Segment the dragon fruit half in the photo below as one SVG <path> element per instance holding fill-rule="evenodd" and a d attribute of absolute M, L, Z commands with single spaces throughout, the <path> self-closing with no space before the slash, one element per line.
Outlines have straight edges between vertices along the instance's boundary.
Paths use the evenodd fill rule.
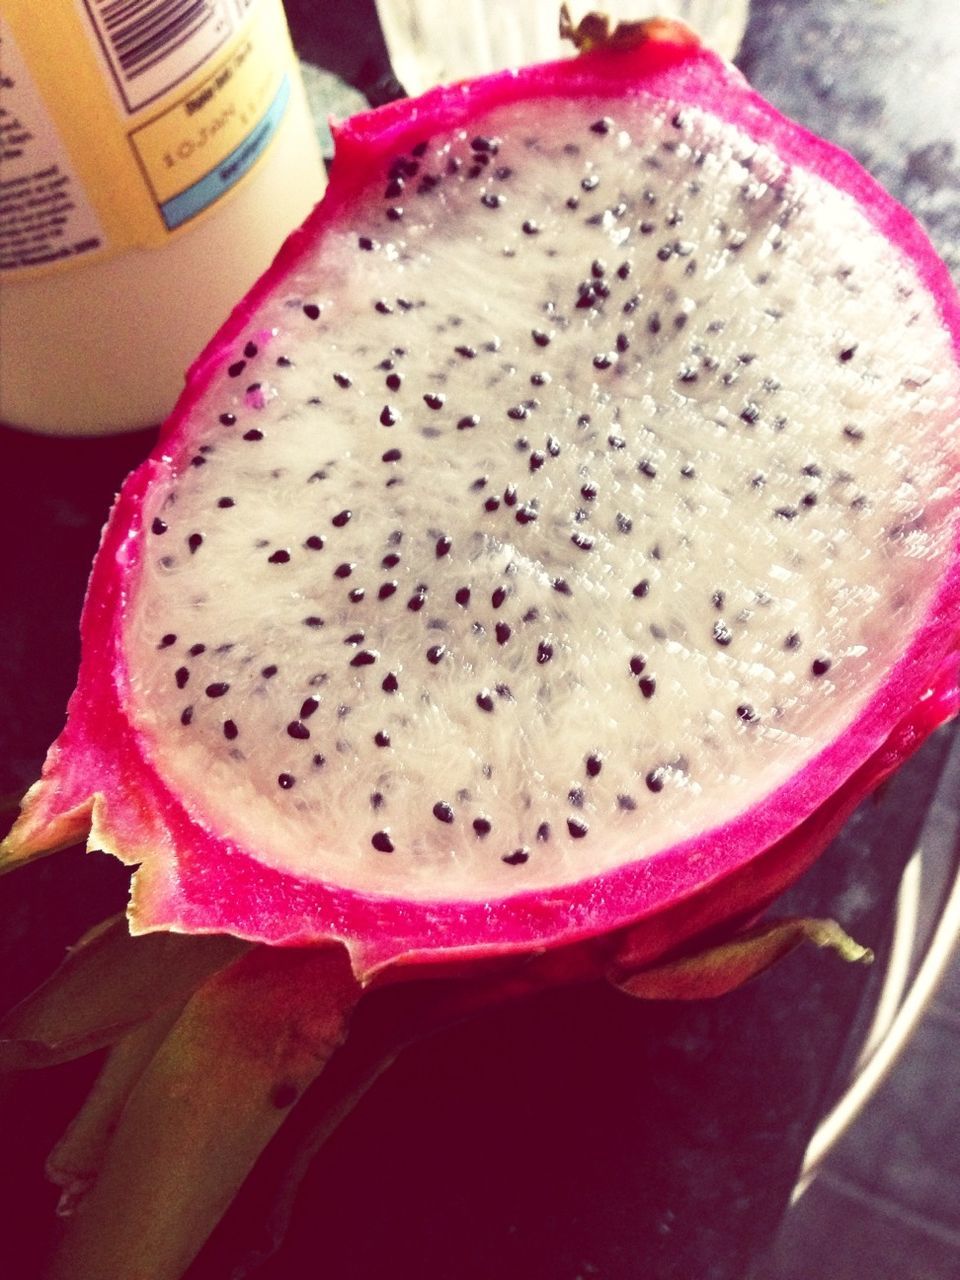
<path fill-rule="evenodd" d="M 540 956 L 562 976 L 606 970 L 627 977 L 723 921 L 747 921 L 817 855 L 860 798 L 958 708 L 957 463 L 960 312 L 949 277 L 916 224 L 848 157 L 785 120 L 682 29 L 655 23 L 571 61 L 488 77 L 383 108 L 341 125 L 329 193 L 201 357 L 152 457 L 126 482 L 104 535 L 83 618 L 83 662 L 68 721 L 6 846 L 10 863 L 84 839 L 136 866 L 128 920 L 133 933 L 223 934 L 291 949 L 308 974 L 313 943 L 349 953 L 351 977 L 337 969 L 335 1008 L 350 1006 L 363 983 L 475 970 L 467 961 Z M 240 960 L 256 984 L 284 952 L 257 947 Z"/>

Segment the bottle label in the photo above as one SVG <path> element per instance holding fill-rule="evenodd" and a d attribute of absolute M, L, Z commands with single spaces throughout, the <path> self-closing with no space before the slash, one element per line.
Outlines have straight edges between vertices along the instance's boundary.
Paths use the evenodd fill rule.
<path fill-rule="evenodd" d="M 286 112 L 296 68 L 280 0 L 66 0 L 44 8 L 41 22 L 34 0 L 5 0 L 0 36 L 0 272 L 32 275 L 137 246 L 160 246 L 228 195 L 266 152 Z"/>
<path fill-rule="evenodd" d="M 35 268 L 94 253 L 104 246 L 104 232 L 94 209 L 77 180 L 63 141 L 46 117 L 45 106 L 16 43 L 7 29 L 0 29 L 0 235 L 0 269 L 4 271 Z"/>

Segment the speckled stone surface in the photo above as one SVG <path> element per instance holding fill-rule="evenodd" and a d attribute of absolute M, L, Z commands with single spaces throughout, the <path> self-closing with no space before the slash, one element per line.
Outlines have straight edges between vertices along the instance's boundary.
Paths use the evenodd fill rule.
<path fill-rule="evenodd" d="M 499 1010 L 407 1052 L 346 1122 L 310 1169 L 284 1249 L 256 1273 L 264 1280 L 321 1274 L 352 1280 L 491 1280 L 741 1280 L 768 1246 L 783 1215 L 808 1138 L 844 1081 L 882 971 L 845 966 L 830 956 L 800 952 L 748 988 L 715 1003 L 645 1006 L 600 987 L 557 991 L 522 1007 Z M 960 117 L 960 36 L 953 0 L 907 0 L 887 5 L 851 0 L 756 0 L 741 62 L 759 88 L 784 110 L 850 149 L 924 219 L 949 261 L 960 266 L 960 180 L 955 121 Z M 102 441 L 49 441 L 0 431 L 0 608 L 0 794 L 30 782 L 62 720 L 77 661 L 76 624 L 86 573 L 111 494 L 150 444 L 150 433 Z M 899 874 L 912 850 L 952 736 L 938 734 L 883 793 L 862 808 L 830 851 L 778 907 L 778 914 L 832 915 L 883 955 Z M 51 858 L 0 883 L 0 1002 L 8 1004 L 45 974 L 85 926 L 122 905 L 126 875 L 106 858 Z M 42 1160 L 89 1082 L 92 1063 L 8 1081 L 1 1096 L 0 1202 L 6 1207 L 5 1256 L 17 1259 L 15 1280 L 31 1278 L 54 1229 L 54 1193 L 42 1183 Z M 370 3 L 325 7 L 316 0 L 288 0 L 294 35 L 303 55 L 382 97 L 390 80 Z M 278 1178 L 323 1098 L 307 1100 L 190 1274 L 193 1280 L 222 1280 L 252 1246 Z"/>
<path fill-rule="evenodd" d="M 755 87 L 788 115 L 848 150 L 893 194 L 919 218 L 956 277 L 960 271 L 960 30 L 955 0 L 784 0 L 754 0 L 750 25 L 737 61 Z"/>

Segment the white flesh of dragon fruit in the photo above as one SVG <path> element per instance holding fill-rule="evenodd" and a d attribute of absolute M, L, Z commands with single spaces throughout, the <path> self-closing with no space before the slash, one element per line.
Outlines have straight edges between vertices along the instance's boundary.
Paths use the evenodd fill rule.
<path fill-rule="evenodd" d="M 161 774 L 206 821 L 274 866 L 352 887 L 421 897 L 478 898 L 570 882 L 648 854 L 751 808 L 849 724 L 908 644 L 949 550 L 953 428 L 960 398 L 947 334 L 912 270 L 844 194 L 692 108 L 677 116 L 621 99 L 503 106 L 471 130 L 433 136 L 372 181 L 368 196 L 325 231 L 321 252 L 273 294 L 192 413 L 191 443 L 152 489 L 145 517 L 149 545 L 125 631 L 134 715 Z"/>

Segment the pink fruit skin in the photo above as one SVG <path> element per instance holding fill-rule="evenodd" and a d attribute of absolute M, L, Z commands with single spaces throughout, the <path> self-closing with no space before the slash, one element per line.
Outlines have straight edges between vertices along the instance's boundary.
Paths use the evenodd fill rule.
<path fill-rule="evenodd" d="M 79 841 L 93 827 L 89 846 L 108 850 L 132 865 L 139 863 L 129 908 L 132 931 L 226 932 L 271 944 L 304 945 L 331 938 L 344 942 L 362 981 L 399 964 L 449 967 L 454 962 L 565 947 L 576 970 L 586 949 L 602 964 L 616 956 L 638 967 L 727 921 L 746 919 L 771 901 L 817 857 L 859 801 L 960 707 L 957 689 L 960 639 L 960 553 L 956 542 L 924 622 L 885 682 L 846 732 L 752 810 L 649 858 L 577 883 L 488 901 L 410 901 L 359 892 L 274 870 L 259 863 L 254 853 L 221 838 L 167 789 L 126 717 L 128 677 L 120 642 L 129 590 L 142 555 L 141 499 L 154 477 L 168 469 L 189 426 L 191 409 L 266 295 L 305 255 L 313 253 L 379 164 L 437 130 L 469 122 L 488 109 L 533 97 L 634 96 L 707 109 L 775 149 L 787 163 L 816 173 L 853 197 L 871 222 L 902 251 L 934 298 L 960 358 L 960 307 L 951 280 L 917 223 L 846 154 L 791 124 L 751 90 L 735 70 L 700 48 L 652 41 L 629 53 L 601 51 L 572 60 L 436 90 L 424 97 L 414 113 L 403 101 L 357 117 L 336 129 L 337 159 L 328 193 L 305 225 L 290 237 L 269 271 L 227 321 L 189 373 L 187 386 L 152 456 L 127 480 L 110 517 L 89 586 L 82 622 L 83 658 L 66 728 L 49 752 L 41 783 L 32 791 L 11 843 L 16 858 Z"/>

